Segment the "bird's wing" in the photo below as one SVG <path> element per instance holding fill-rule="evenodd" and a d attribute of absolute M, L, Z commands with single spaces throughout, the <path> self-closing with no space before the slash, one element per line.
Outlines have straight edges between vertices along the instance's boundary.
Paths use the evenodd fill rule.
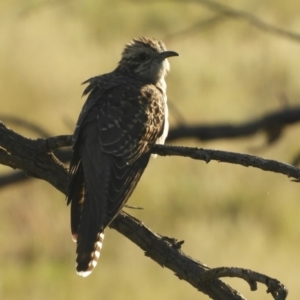
<path fill-rule="evenodd" d="M 134 189 L 148 162 L 150 154 L 149 149 L 154 145 L 164 126 L 164 105 L 162 93 L 153 85 L 133 84 L 130 81 L 112 88 L 102 94 L 102 99 L 98 103 L 102 102 L 100 106 L 95 106 L 98 132 L 98 150 L 101 148 L 103 152 L 98 151 L 98 156 L 106 155 L 111 158 L 110 169 L 110 180 L 108 184 L 108 188 L 106 214 L 106 222 L 102 225 L 107 226 L 123 206 Z"/>
<path fill-rule="evenodd" d="M 79 271 L 87 268 L 91 260 L 91 253 L 95 252 L 95 243 L 97 237 L 119 212 L 131 194 L 140 178 L 148 162 L 150 155 L 149 149 L 155 144 L 156 140 L 161 133 L 164 122 L 164 111 L 162 93 L 153 86 L 127 82 L 112 86 L 104 91 L 94 82 L 87 100 L 88 105 L 86 104 L 80 116 L 75 134 L 73 158 L 71 162 L 71 179 L 69 183 L 69 191 L 68 202 L 71 202 L 71 219 L 72 233 L 77 242 L 77 259 Z"/>
<path fill-rule="evenodd" d="M 110 80 L 110 74 L 106 74 L 98 76 L 89 79 L 83 82 L 83 84 L 89 83 L 85 89 L 82 96 L 89 95 L 85 103 L 79 116 L 73 136 L 72 141 L 73 139 L 73 146 L 75 146 L 81 130 L 82 128 L 82 123 L 85 122 L 90 111 L 97 103 L 102 96 L 104 92 L 120 84 L 119 80 L 114 81 Z"/>
<path fill-rule="evenodd" d="M 85 103 L 79 116 L 73 136 L 73 155 L 70 163 L 67 190 L 67 206 L 72 202 L 71 209 L 71 228 L 73 240 L 76 241 L 78 228 L 81 216 L 82 206 L 83 206 L 85 189 L 83 170 L 81 159 L 81 149 L 84 135 L 82 132 L 91 117 L 92 119 L 95 114 L 91 110 L 101 101 L 103 93 L 109 89 L 119 85 L 121 80 L 112 81 L 110 78 L 110 74 L 106 74 L 87 79 L 83 84 L 90 83 L 83 92 L 83 96 L 89 95 Z"/>
<path fill-rule="evenodd" d="M 82 147 L 84 143 L 85 136 L 90 134 L 84 132 L 93 118 L 96 119 L 97 111 L 94 110 L 100 107 L 104 102 L 105 97 L 102 97 L 104 92 L 120 84 L 121 80 L 111 80 L 110 74 L 104 74 L 106 75 L 97 76 L 87 80 L 82 84 L 89 83 L 83 93 L 83 96 L 88 95 L 88 97 L 79 116 L 73 136 L 73 155 L 70 163 L 69 174 L 67 189 L 67 205 L 72 202 L 71 209 L 71 227 L 73 240 L 77 240 L 77 233 L 81 215 L 82 208 L 84 200 L 85 187 L 83 170 L 81 152 L 82 154 Z M 93 130 L 98 134 L 97 133 L 97 129 Z M 101 145 L 97 146 L 101 149 Z M 95 139 L 97 139 L 96 135 Z"/>
<path fill-rule="evenodd" d="M 124 161 L 130 164 L 140 157 L 144 153 L 148 152 L 149 148 L 155 144 L 156 140 L 161 133 L 164 122 L 164 106 L 162 93 L 152 85 L 137 86 L 135 85 L 128 85 L 120 87 L 113 88 L 103 95 L 111 100 L 104 103 L 98 113 L 97 118 L 97 122 L 99 130 L 99 137 L 103 151 L 118 157 L 122 157 Z"/>

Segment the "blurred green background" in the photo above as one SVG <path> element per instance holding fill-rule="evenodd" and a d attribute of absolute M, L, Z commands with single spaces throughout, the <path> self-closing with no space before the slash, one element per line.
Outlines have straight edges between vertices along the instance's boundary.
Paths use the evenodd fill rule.
<path fill-rule="evenodd" d="M 168 77 L 168 92 L 171 109 L 171 125 L 175 125 L 181 120 L 191 123 L 241 122 L 280 108 L 286 100 L 289 105 L 299 105 L 300 44 L 261 32 L 244 21 L 228 19 L 201 31 L 195 31 L 182 35 L 176 34 L 198 22 L 214 16 L 213 12 L 194 1 L 65 1 L 40 1 L 2 0 L 0 6 L 0 72 L 1 116 L 17 116 L 38 125 L 52 135 L 71 134 L 84 101 L 81 96 L 84 87 L 79 84 L 89 77 L 114 70 L 119 59 L 123 47 L 131 38 L 143 35 L 162 39 L 169 49 L 180 53 L 180 57 L 170 59 L 171 71 Z M 129 204 L 145 207 L 143 211 L 128 211 L 159 234 L 185 240 L 182 251 L 212 267 L 229 266 L 249 268 L 281 280 L 290 290 L 289 299 L 300 299 L 299 271 L 300 267 L 300 201 L 299 196 L 300 186 L 282 175 L 265 172 L 251 168 L 213 162 L 209 163 L 174 157 L 152 159 Z M 71 240 L 69 224 L 69 211 L 63 195 L 43 181 L 31 180 L 18 185 L 10 186 L 0 190 L 0 299 L 209 299 L 178 279 L 168 270 L 162 268 L 148 258 L 131 242 L 113 230 L 108 229 L 99 265 L 90 277 L 83 279 L 75 274 L 75 245 Z M 177 144 L 248 153 L 289 163 L 300 149 L 300 125 L 285 128 L 283 137 L 271 146 L 265 148 L 265 135 L 261 133 L 249 138 L 234 140 L 220 140 L 202 143 L 195 140 L 177 142 Z M 250 12 L 270 23 L 300 32 L 300 2 L 293 0 L 288 2 L 262 0 L 244 1 L 231 0 L 222 2 L 236 8 Z M 250 299 L 272 299 L 261 284 L 257 292 L 250 292 L 247 284 L 240 280 L 226 280 Z M 37 135 L 9 124 L 16 131 L 35 138 Z M 1 174 L 11 170 L 1 166 Z"/>

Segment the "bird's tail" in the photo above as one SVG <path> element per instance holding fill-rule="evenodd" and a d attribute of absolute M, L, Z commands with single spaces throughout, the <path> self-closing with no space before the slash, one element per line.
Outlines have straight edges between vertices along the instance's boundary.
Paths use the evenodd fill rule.
<path fill-rule="evenodd" d="M 76 261 L 77 263 L 76 271 L 77 269 L 77 274 L 83 277 L 86 277 L 91 274 L 91 273 L 96 266 L 100 255 L 103 243 L 104 237 L 104 232 L 101 232 L 97 234 L 97 239 L 94 245 L 94 248 L 92 252 L 87 254 L 87 253 L 82 254 L 78 253 Z"/>

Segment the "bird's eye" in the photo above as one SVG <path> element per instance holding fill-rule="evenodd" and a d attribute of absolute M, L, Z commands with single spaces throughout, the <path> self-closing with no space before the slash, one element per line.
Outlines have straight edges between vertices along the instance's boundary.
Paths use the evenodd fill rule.
<path fill-rule="evenodd" d="M 149 58 L 148 54 L 144 53 L 140 53 L 138 56 L 138 57 L 140 61 L 144 61 L 148 59 Z"/>

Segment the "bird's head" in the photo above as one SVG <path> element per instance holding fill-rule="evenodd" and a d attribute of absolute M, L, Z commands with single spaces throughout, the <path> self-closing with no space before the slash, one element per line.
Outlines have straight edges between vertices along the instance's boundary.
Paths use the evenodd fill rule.
<path fill-rule="evenodd" d="M 121 62 L 120 60 L 118 69 L 119 68 L 134 75 L 136 75 L 149 82 L 155 84 L 165 77 L 170 67 L 167 58 L 173 56 L 178 56 L 178 53 L 171 51 L 167 51 L 165 45 L 161 41 L 144 37 L 134 39 L 128 44 L 126 46 L 122 54 Z"/>

